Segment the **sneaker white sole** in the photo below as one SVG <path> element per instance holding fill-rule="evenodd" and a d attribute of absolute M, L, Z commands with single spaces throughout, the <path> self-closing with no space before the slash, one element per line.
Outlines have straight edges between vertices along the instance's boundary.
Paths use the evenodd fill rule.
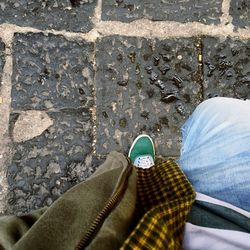
<path fill-rule="evenodd" d="M 154 157 L 155 159 L 155 149 L 153 141 L 150 136 L 146 135 L 147 134 L 143 134 L 138 136 L 137 136 L 133 143 L 132 144 L 129 151 L 128 156 L 130 157 L 131 152 L 134 146 L 140 138 L 145 137 L 147 137 L 151 142 L 153 146 Z"/>

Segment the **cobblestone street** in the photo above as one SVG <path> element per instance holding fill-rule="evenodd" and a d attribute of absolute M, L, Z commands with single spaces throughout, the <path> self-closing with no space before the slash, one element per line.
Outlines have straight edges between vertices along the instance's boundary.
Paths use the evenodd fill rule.
<path fill-rule="evenodd" d="M 21 0 L 17 2 L 10 0 L 0 1 L 0 181 L 0 213 L 24 213 L 33 209 L 51 205 L 59 196 L 71 187 L 91 175 L 111 150 L 117 150 L 126 154 L 134 138 L 140 133 L 146 132 L 155 140 L 157 153 L 162 157 L 178 157 L 181 143 L 181 126 L 200 102 L 215 96 L 224 96 L 250 100 L 250 2 L 246 0 L 202 0 L 198 1 L 164 0 L 147 1 L 142 0 Z"/>

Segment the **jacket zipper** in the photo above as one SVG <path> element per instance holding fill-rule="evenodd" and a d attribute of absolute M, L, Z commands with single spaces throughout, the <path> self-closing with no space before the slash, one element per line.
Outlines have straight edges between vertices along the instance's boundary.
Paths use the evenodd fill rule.
<path fill-rule="evenodd" d="M 124 176 L 125 180 L 122 180 L 120 185 L 117 189 L 117 190 L 107 202 L 104 207 L 98 214 L 95 219 L 91 224 L 89 228 L 82 239 L 81 239 L 76 248 L 76 250 L 81 250 L 87 247 L 103 223 L 105 219 L 115 207 L 119 201 L 120 201 L 124 194 L 127 187 L 128 181 L 128 179 L 132 171 L 132 165 L 130 159 L 126 159 L 128 160 L 128 166 L 124 173 Z"/>

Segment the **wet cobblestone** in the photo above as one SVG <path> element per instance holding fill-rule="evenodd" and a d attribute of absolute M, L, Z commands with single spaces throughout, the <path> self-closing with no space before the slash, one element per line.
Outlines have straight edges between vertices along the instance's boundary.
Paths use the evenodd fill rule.
<path fill-rule="evenodd" d="M 157 0 L 153 1 L 139 0 L 103 0 L 103 5 L 102 20 L 116 20 L 126 22 L 128 22 L 142 18 L 146 18 L 150 20 L 157 21 L 161 21 L 165 20 L 170 21 L 186 22 L 195 21 L 207 24 L 216 24 L 220 23 L 220 17 L 222 13 L 221 8 L 222 4 L 222 0 L 214 0 L 208 1 L 204 0 L 198 1 L 183 1 L 179 0 L 169 1 L 163 1 Z"/>
<path fill-rule="evenodd" d="M 32 209 L 38 208 L 43 206 L 47 206 L 73 185 L 87 177 L 87 173 L 92 173 L 93 169 L 90 165 L 85 171 L 83 166 L 82 169 L 72 167 L 80 163 L 84 163 L 85 159 L 92 150 L 92 126 L 91 115 L 88 110 L 82 109 L 74 110 L 70 109 L 65 109 L 59 113 L 47 113 L 53 121 L 53 125 L 46 130 L 39 136 L 27 141 L 19 143 L 14 143 L 13 148 L 13 159 L 11 164 L 8 169 L 8 181 L 10 186 L 9 203 L 14 212 L 26 212 Z M 11 116 L 10 128 L 11 134 L 19 113 L 14 112 Z"/>
<path fill-rule="evenodd" d="M 0 2 L 0 23 L 7 23 L 16 24 L 20 26 L 27 26 L 42 29 L 52 29 L 72 31 L 79 32 L 88 32 L 93 26 L 91 19 L 93 15 L 94 9 L 96 5 L 97 0 L 54 0 L 50 1 L 38 0 L 21 0 L 17 1 L 9 0 L 4 1 Z"/>
<path fill-rule="evenodd" d="M 92 64 L 93 50 L 93 44 L 81 41 L 69 41 L 61 36 L 38 34 L 29 33 L 27 34 L 15 34 L 13 45 L 14 47 L 14 55 L 12 83 L 12 108 L 22 110 L 37 109 L 41 110 L 67 108 L 89 107 L 93 105 L 92 91 L 93 81 L 93 68 Z"/>
<path fill-rule="evenodd" d="M 231 0 L 230 13 L 230 14 L 233 18 L 233 24 L 238 28 L 249 28 L 250 26 L 250 1 L 248 0 L 233 0 L 232 2 Z"/>
<path fill-rule="evenodd" d="M 243 99 L 250 99 L 250 40 L 235 40 L 228 38 L 226 39 L 222 39 L 209 37 L 205 38 L 203 43 L 204 65 L 204 95 L 205 99 L 210 98 L 216 96 L 222 96 L 233 97 Z"/>
<path fill-rule="evenodd" d="M 190 39 L 154 40 L 148 40 L 141 38 L 133 38 L 113 36 L 104 38 L 97 42 L 97 75 L 96 79 L 97 89 L 97 153 L 106 154 L 112 150 L 120 150 L 125 153 L 131 144 L 135 136 L 142 132 L 146 132 L 155 139 L 158 150 L 158 154 L 165 155 L 175 155 L 179 154 L 180 140 L 180 127 L 195 107 L 200 101 L 200 91 L 198 72 L 197 54 L 194 40 Z"/>
<path fill-rule="evenodd" d="M 3 69 L 5 62 L 5 45 L 0 39 L 0 87 L 2 83 L 2 75 Z"/>
<path fill-rule="evenodd" d="M 72 167 L 78 165 L 82 166 L 92 151 L 93 132 L 92 115 L 91 109 L 94 104 L 92 91 L 94 74 L 93 69 L 93 44 L 82 41 L 70 41 L 61 36 L 27 33 L 29 34 L 15 34 L 13 45 L 14 49 L 12 84 L 12 110 L 10 122 L 10 135 L 13 141 L 13 155 L 12 162 L 8 168 L 8 181 L 10 188 L 8 202 L 12 213 L 23 213 L 44 206 L 48 206 L 64 192 L 77 183 L 93 173 L 94 169 L 91 164 L 85 165 L 81 171 L 78 166 L 76 175 L 76 169 Z M 24 140 L 17 137 L 18 143 L 14 139 L 13 135 L 16 124 L 22 111 L 33 111 L 46 111 L 53 124 L 33 138 L 23 136 Z M 40 126 L 35 119 L 31 127 Z"/>

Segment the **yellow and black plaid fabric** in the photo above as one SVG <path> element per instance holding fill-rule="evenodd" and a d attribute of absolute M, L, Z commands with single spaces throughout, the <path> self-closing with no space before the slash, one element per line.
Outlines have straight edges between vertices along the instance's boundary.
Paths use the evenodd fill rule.
<path fill-rule="evenodd" d="M 181 170 L 175 162 L 171 159 L 166 161 L 157 163 L 156 165 L 148 169 L 137 168 L 137 202 L 136 209 L 139 222 L 121 248 L 123 250 L 131 249 L 135 250 L 152 249 L 181 249 L 185 222 L 188 213 L 195 198 L 195 193 L 191 185 Z"/>

